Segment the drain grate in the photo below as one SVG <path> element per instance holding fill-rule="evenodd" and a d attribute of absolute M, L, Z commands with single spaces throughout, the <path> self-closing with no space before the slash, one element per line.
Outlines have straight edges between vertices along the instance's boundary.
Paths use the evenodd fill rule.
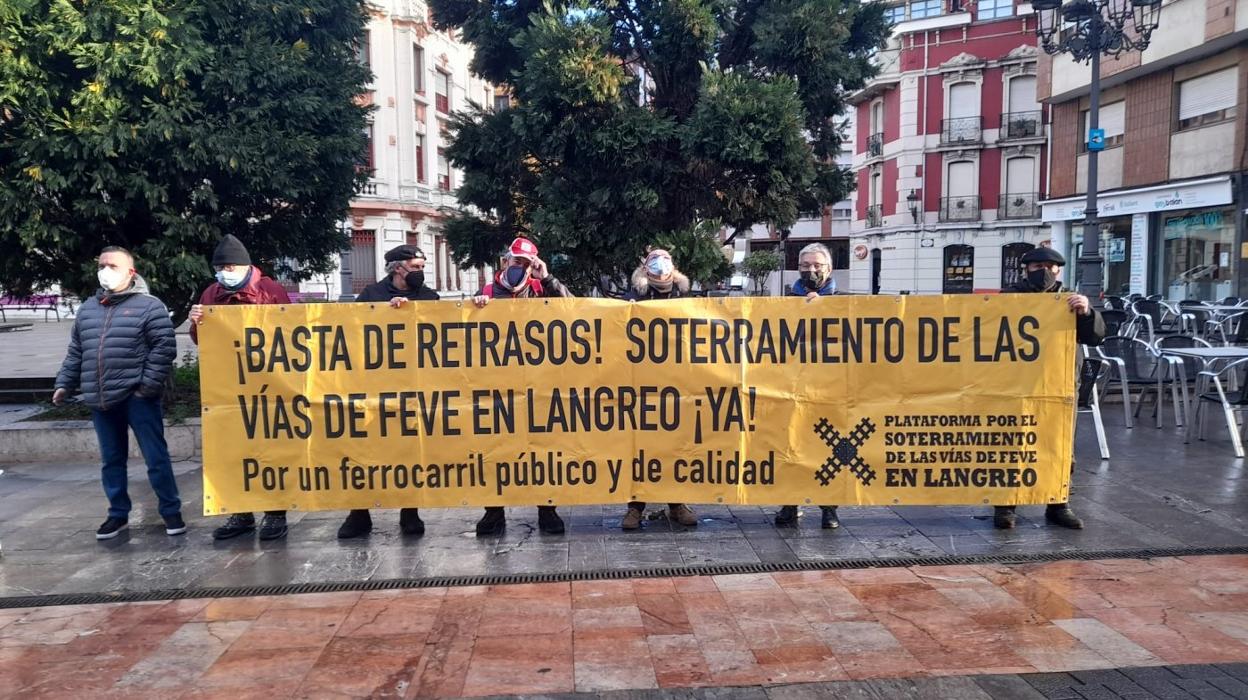
<path fill-rule="evenodd" d="M 491 574 L 445 577 L 412 578 L 238 587 L 202 588 L 37 595 L 0 598 L 0 609 L 53 606 L 174 600 L 197 598 L 222 598 L 444 587 L 458 587 L 644 578 L 665 578 L 699 576 L 922 566 L 1038 563 L 1070 560 L 1129 559 L 1210 555 L 1248 554 L 1248 545 L 1216 547 L 1187 547 L 1092 551 L 1080 550 L 1029 553 L 840 559 L 811 561 L 680 566 L 628 569 L 608 569 L 522 574 Z"/>

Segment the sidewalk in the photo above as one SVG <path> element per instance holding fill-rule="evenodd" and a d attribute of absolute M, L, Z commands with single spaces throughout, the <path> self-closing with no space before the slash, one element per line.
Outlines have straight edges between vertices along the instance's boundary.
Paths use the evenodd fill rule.
<path fill-rule="evenodd" d="M 665 689 L 647 697 L 796 698 L 853 697 L 1026 698 L 1245 698 L 1248 691 L 1248 555 L 1124 561 L 1066 562 L 1016 566 L 930 567 L 344 593 L 0 610 L 0 696 L 17 698 L 108 697 L 202 698 L 447 697 Z M 718 687 L 713 691 L 684 694 L 678 688 Z"/>
<path fill-rule="evenodd" d="M 948 557 L 954 555 L 1058 555 L 1062 553 L 1248 546 L 1248 484 L 1241 461 L 1234 459 L 1224 432 L 1210 431 L 1211 441 L 1183 445 L 1180 430 L 1141 425 L 1130 432 L 1112 423 L 1122 416 L 1108 415 L 1114 460 L 1100 463 L 1090 425 L 1080 424 L 1074 507 L 1088 527 L 1078 532 L 1047 526 L 1042 507 L 1022 507 L 1017 530 L 994 530 L 986 507 L 843 508 L 840 530 L 819 530 L 817 509 L 809 508 L 798 529 L 777 529 L 771 523 L 776 507 L 694 506 L 701 522 L 688 530 L 664 519 L 648 521 L 640 533 L 619 530 L 623 505 L 562 508 L 569 529 L 563 537 L 537 533 L 535 508 L 508 508 L 508 530 L 501 538 L 476 538 L 473 531 L 480 509 L 424 509 L 427 534 L 416 540 L 400 536 L 395 511 L 374 511 L 375 530 L 370 537 L 346 542 L 335 538 L 345 512 L 290 513 L 290 535 L 284 540 L 260 544 L 253 535 L 215 543 L 210 532 L 223 518 L 203 518 L 201 476 L 198 463 L 175 464 L 190 533 L 176 539 L 165 536 L 141 462 L 132 463 L 130 489 L 136 505 L 128 534 L 100 544 L 93 536 L 106 511 L 96 465 L 4 464 L 0 484 L 0 596 L 272 585 L 433 577 L 609 571 L 733 564 L 775 564 L 804 561 Z"/>
<path fill-rule="evenodd" d="M 0 333 L 0 379 L 54 378 L 58 372 L 65 355 L 74 323 L 73 318 L 65 318 L 60 321 L 43 321 L 41 317 L 18 319 L 14 313 L 14 319 L 32 323 L 31 330 Z M 188 324 L 184 323 L 177 332 L 178 362 L 189 352 L 195 354 L 195 346 L 187 332 Z"/>

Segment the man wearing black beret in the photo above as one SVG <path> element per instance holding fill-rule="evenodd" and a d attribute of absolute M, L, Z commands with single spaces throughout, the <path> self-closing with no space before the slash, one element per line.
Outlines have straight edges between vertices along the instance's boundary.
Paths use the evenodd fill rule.
<path fill-rule="evenodd" d="M 408 244 L 399 246 L 388 251 L 384 256 L 387 277 L 366 287 L 356 298 L 356 302 L 387 302 L 391 307 L 399 308 L 410 301 L 438 301 L 440 296 L 426 285 L 424 269 L 426 264 L 426 256 L 418 246 Z M 338 532 L 338 538 L 343 539 L 357 538 L 367 534 L 373 529 L 369 509 L 351 510 Z M 416 508 L 401 508 L 400 513 L 400 529 L 403 534 L 418 537 L 424 534 L 425 528 Z"/>
<path fill-rule="evenodd" d="M 1002 291 L 1008 293 L 1055 293 L 1064 291 L 1059 276 L 1066 263 L 1065 259 L 1059 252 L 1048 247 L 1037 247 L 1024 254 L 1020 260 L 1025 272 L 1023 279 Z M 1100 313 L 1092 308 L 1087 297 L 1080 294 L 1070 294 L 1068 304 L 1072 312 L 1076 314 L 1076 340 L 1080 345 L 1099 346 L 1105 337 L 1105 325 Z M 1045 515 L 1046 520 L 1059 526 L 1074 529 L 1083 529 L 1083 522 L 1073 512 L 1068 503 L 1048 505 Z M 1002 529 L 1012 529 L 1016 522 L 1015 506 L 995 506 L 994 511 L 994 527 Z M 1074 465 L 1072 461 L 1071 469 L 1073 474 Z"/>

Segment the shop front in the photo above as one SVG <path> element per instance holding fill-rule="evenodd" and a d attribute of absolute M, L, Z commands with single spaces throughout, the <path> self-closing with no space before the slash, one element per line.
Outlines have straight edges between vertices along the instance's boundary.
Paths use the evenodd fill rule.
<path fill-rule="evenodd" d="M 1101 194 L 1098 199 L 1099 244 L 1103 262 L 1102 278 L 1106 295 L 1159 294 L 1170 300 L 1196 299 L 1215 300 L 1237 295 L 1239 287 L 1240 243 L 1231 177 L 1225 176 Z M 1082 252 L 1084 199 L 1080 197 L 1042 202 L 1042 219 L 1051 226 L 1054 247 L 1068 257 L 1072 285 L 1079 285 L 1079 267 L 1073 263 Z"/>

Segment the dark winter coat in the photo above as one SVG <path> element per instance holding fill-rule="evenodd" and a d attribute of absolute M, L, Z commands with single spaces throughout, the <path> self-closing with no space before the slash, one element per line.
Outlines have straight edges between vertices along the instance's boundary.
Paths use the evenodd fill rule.
<path fill-rule="evenodd" d="M 245 283 L 241 289 L 234 291 L 229 290 L 218 282 L 214 282 L 202 293 L 198 303 L 202 305 L 290 304 L 291 300 L 283 287 L 275 281 L 263 275 L 259 269 L 253 266 Z M 190 334 L 193 341 L 198 343 L 197 326 L 193 323 L 190 328 Z"/>
<path fill-rule="evenodd" d="M 168 310 L 160 300 L 150 294 L 146 282 L 136 275 L 131 286 L 125 291 L 113 293 L 102 289 L 81 305 L 74 323 L 66 356 L 54 386 L 71 391 L 81 389 L 85 405 L 102 410 L 115 406 L 136 393 L 147 398 L 159 397 L 177 354 L 175 334 Z"/>
<path fill-rule="evenodd" d="M 639 301 L 659 299 L 675 299 L 689 296 L 690 282 L 686 276 L 677 271 L 673 271 L 673 282 L 671 287 L 666 293 L 654 288 L 647 276 L 644 266 L 637 268 L 632 275 L 630 288 L 623 298 L 629 301 Z"/>
<path fill-rule="evenodd" d="M 417 289 L 410 289 L 400 290 L 394 285 L 392 277 L 388 277 L 365 287 L 354 301 L 361 302 L 388 302 L 395 297 L 402 297 L 415 301 L 435 301 L 440 299 L 437 292 L 424 285 Z"/>
<path fill-rule="evenodd" d="M 1103 318 L 1098 310 L 1092 309 L 1089 315 L 1076 315 L 1076 338 L 1078 343 L 1089 346 L 1099 346 L 1102 342 L 1106 335 L 1106 329 Z M 1024 279 L 1003 289 L 1003 293 L 1045 293 L 1046 290 L 1036 289 Z M 1064 291 L 1060 287 L 1050 293 L 1056 293 Z"/>

